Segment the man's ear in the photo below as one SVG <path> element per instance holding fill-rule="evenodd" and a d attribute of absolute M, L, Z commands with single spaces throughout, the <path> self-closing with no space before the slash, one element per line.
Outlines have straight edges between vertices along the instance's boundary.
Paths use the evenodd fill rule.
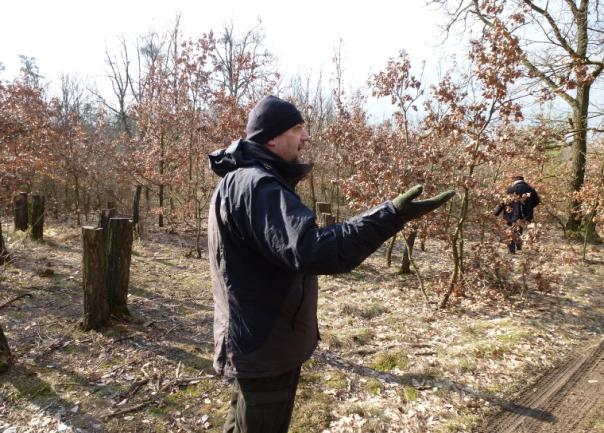
<path fill-rule="evenodd" d="M 275 139 L 273 138 L 269 140 L 264 144 L 269 148 L 274 148 L 276 145 Z"/>

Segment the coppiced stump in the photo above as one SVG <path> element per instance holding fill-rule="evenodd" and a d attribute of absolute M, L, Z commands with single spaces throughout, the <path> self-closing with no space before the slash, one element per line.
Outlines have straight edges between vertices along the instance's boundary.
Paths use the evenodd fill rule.
<path fill-rule="evenodd" d="M 32 212 L 30 238 L 33 240 L 43 240 L 43 232 L 45 209 L 45 197 L 38 195 L 32 195 Z"/>
<path fill-rule="evenodd" d="M 107 251 L 103 229 L 88 226 L 82 228 L 83 250 L 82 273 L 84 297 L 84 314 L 82 324 L 83 330 L 99 329 L 107 324 L 110 316 L 107 285 Z"/>
<path fill-rule="evenodd" d="M 28 194 L 25 192 L 19 192 L 14 199 L 14 224 L 15 230 L 27 231 L 28 225 Z"/>
<path fill-rule="evenodd" d="M 6 338 L 3 332 L 1 325 L 0 326 L 0 373 L 2 373 L 9 369 L 13 362 L 12 357 L 8 343 Z"/>
<path fill-rule="evenodd" d="M 133 237 L 132 222 L 127 218 L 112 218 L 109 220 L 108 255 L 108 277 L 107 275 L 109 304 L 110 314 L 119 317 L 128 316 L 130 315 L 127 305 L 127 300 L 131 257 Z"/>

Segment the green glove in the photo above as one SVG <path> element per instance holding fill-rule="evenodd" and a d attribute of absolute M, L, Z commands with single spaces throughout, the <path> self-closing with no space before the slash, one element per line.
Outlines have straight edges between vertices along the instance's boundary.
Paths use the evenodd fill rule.
<path fill-rule="evenodd" d="M 455 191 L 451 190 L 442 193 L 430 199 L 413 201 L 416 198 L 422 193 L 423 189 L 422 185 L 416 185 L 405 192 L 397 196 L 392 202 L 405 222 L 418 218 L 436 209 L 446 202 L 455 195 Z"/>

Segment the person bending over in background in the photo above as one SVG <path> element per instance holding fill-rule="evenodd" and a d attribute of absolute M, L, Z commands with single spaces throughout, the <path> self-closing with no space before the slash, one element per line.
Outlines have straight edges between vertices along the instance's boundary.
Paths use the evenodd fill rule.
<path fill-rule="evenodd" d="M 507 196 L 494 210 L 494 215 L 497 216 L 503 212 L 503 217 L 509 227 L 507 243 L 508 249 L 511 254 L 515 254 L 516 250 L 521 250 L 522 246 L 522 241 L 521 236 L 523 232 L 523 228 L 526 223 L 532 222 L 533 218 L 534 209 L 540 202 L 540 198 L 536 190 L 526 182 L 522 176 L 513 176 L 512 183 L 506 192 Z"/>
<path fill-rule="evenodd" d="M 402 229 L 405 223 L 438 208 L 456 193 L 448 191 L 428 200 L 415 200 L 423 190 L 419 185 L 371 210 L 346 221 L 321 228 L 317 226 L 314 213 L 305 205 L 295 191 L 296 184 L 310 172 L 312 165 L 302 162 L 301 153 L 310 138 L 301 114 L 294 105 L 274 96 L 266 96 L 258 102 L 249 114 L 245 138 L 209 155 L 210 167 L 221 179 L 211 198 L 208 225 L 209 258 L 214 300 L 214 367 L 219 374 L 234 379 L 233 391 L 223 432 L 287 432 L 290 423 L 301 366 L 311 355 L 317 346 L 319 335 L 317 319 L 318 275 L 348 272 L 357 266 L 386 240 Z"/>

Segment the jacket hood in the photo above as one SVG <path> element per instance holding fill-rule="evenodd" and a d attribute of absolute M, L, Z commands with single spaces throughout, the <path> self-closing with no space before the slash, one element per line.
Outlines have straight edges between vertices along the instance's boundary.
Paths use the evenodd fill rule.
<path fill-rule="evenodd" d="M 293 185 L 302 179 L 312 170 L 313 164 L 301 163 L 291 163 L 284 160 L 270 151 L 265 146 L 249 140 L 239 140 L 232 143 L 229 147 L 215 151 L 208 155 L 209 163 L 210 167 L 218 176 L 223 177 L 230 172 L 245 167 L 250 167 L 256 165 L 260 165 L 271 171 L 275 171 Z"/>

